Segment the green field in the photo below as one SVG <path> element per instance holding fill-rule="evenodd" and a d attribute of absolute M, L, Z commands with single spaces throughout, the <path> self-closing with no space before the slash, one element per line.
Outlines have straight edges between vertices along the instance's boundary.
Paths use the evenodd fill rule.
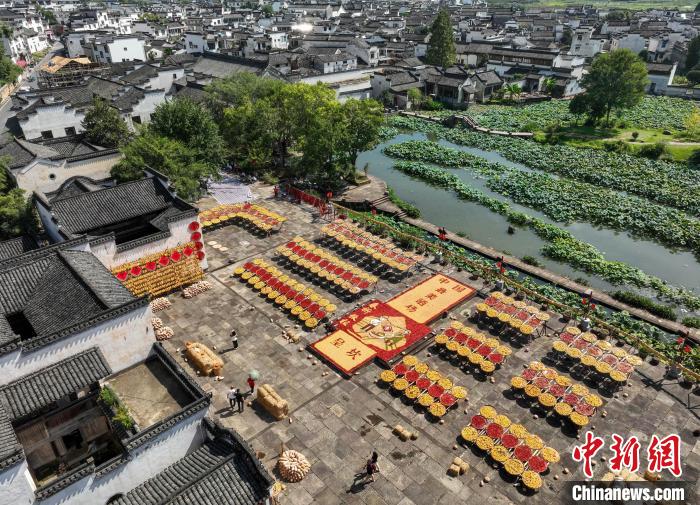
<path fill-rule="evenodd" d="M 611 1 L 603 0 L 591 0 L 584 2 L 580 0 L 539 0 L 529 1 L 525 0 L 516 3 L 526 9 L 534 7 L 564 7 L 586 5 L 592 5 L 601 8 L 609 8 L 629 10 L 645 10 L 653 8 L 660 9 L 669 9 L 676 8 L 683 11 L 691 11 L 695 8 L 695 4 L 691 4 L 686 0 L 660 0 L 656 1 L 642 0 L 631 0 L 627 1 L 615 0 Z M 511 6 L 514 2 L 497 0 L 488 4 L 492 6 Z"/>

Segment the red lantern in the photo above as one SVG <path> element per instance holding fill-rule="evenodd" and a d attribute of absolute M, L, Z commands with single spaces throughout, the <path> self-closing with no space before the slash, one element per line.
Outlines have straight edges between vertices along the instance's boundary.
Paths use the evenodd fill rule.
<path fill-rule="evenodd" d="M 195 249 L 199 251 L 201 251 L 203 248 L 203 243 L 198 241 L 196 242 L 195 243 Z"/>
<path fill-rule="evenodd" d="M 194 251 L 191 247 L 188 246 L 184 248 L 183 253 L 184 255 L 188 257 L 192 255 Z"/>
<path fill-rule="evenodd" d="M 204 259 L 205 255 L 206 254 L 202 251 L 198 251 L 197 254 L 197 256 L 198 260 L 202 261 Z"/>
<path fill-rule="evenodd" d="M 175 262 L 176 262 L 180 260 L 182 256 L 180 252 L 176 251 L 175 251 L 171 254 L 170 259 Z"/>
<path fill-rule="evenodd" d="M 690 346 L 686 345 L 685 347 L 684 345 L 683 352 L 686 353 L 690 353 L 692 349 L 691 348 Z"/>
<path fill-rule="evenodd" d="M 196 221 L 192 221 L 188 226 L 189 231 L 193 232 L 199 229 L 200 226 L 198 222 Z"/>
<path fill-rule="evenodd" d="M 168 256 L 164 255 L 160 257 L 159 262 L 162 266 L 167 266 L 169 262 L 170 261 Z"/>
<path fill-rule="evenodd" d="M 120 281 L 125 281 L 128 277 L 128 271 L 125 270 L 117 273 L 116 276 Z"/>
<path fill-rule="evenodd" d="M 200 240 L 202 236 L 200 232 L 195 232 L 191 234 L 191 239 L 192 241 L 196 241 Z"/>
<path fill-rule="evenodd" d="M 146 267 L 148 270 L 153 271 L 157 268 L 157 263 L 153 261 L 151 261 L 146 263 Z"/>
<path fill-rule="evenodd" d="M 131 274 L 135 276 L 139 276 L 141 274 L 142 270 L 140 266 L 135 266 L 131 268 Z"/>

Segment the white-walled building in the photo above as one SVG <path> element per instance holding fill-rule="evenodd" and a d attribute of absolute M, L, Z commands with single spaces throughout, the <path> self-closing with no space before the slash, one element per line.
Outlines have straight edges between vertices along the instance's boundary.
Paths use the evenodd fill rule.
<path fill-rule="evenodd" d="M 85 49 L 90 52 L 89 56 L 95 61 L 102 63 L 117 63 L 133 61 L 147 61 L 147 57 L 145 51 L 145 42 L 141 37 L 125 35 L 123 36 L 110 36 L 98 37 Z"/>
<path fill-rule="evenodd" d="M 167 256 L 164 267 L 183 268 L 195 276 L 208 266 L 199 228 L 197 209 L 176 196 L 170 188 L 167 178 L 151 170 L 148 177 L 140 180 L 116 185 L 110 180 L 97 181 L 82 177 L 70 178 L 52 193 L 34 193 L 35 206 L 47 235 L 53 242 L 61 242 L 84 236 L 91 237 L 90 250 L 110 271 L 119 272 L 129 268 L 121 266 L 137 262 L 146 264 L 149 257 Z M 128 285 L 138 277 L 152 273 L 145 270 L 137 274 L 130 271 L 122 281 Z M 178 252 L 174 259 L 172 255 L 173 250 Z"/>
<path fill-rule="evenodd" d="M 156 107 L 166 99 L 167 89 L 148 89 L 94 76 L 90 76 L 84 84 L 20 93 L 15 98 L 16 105 L 23 108 L 16 115 L 20 127 L 26 139 L 30 140 L 39 138 L 48 139 L 73 135 L 84 131 L 82 124 L 87 109 L 92 105 L 94 97 L 101 97 L 117 110 L 129 128 L 133 130 L 137 124 L 147 123 Z M 153 82 L 168 82 L 167 76 L 179 75 L 183 73 L 170 71 L 164 76 L 158 76 Z"/>

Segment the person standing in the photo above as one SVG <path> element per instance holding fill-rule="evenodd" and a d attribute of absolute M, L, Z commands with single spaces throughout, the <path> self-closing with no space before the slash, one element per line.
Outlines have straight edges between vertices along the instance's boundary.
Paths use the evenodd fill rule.
<path fill-rule="evenodd" d="M 231 331 L 230 336 L 232 344 L 232 349 L 235 350 L 238 348 L 238 342 L 237 333 L 235 329 Z"/>
<path fill-rule="evenodd" d="M 247 383 L 250 388 L 250 393 L 251 395 L 254 391 L 255 387 L 255 380 L 250 376 L 248 376 Z"/>
<path fill-rule="evenodd" d="M 235 396 L 235 400 L 238 407 L 238 412 L 242 413 L 244 410 L 244 397 L 243 393 L 239 390 L 236 390 Z"/>
<path fill-rule="evenodd" d="M 370 458 L 367 462 L 366 467 L 366 472 L 367 476 L 371 482 L 374 482 L 375 480 L 374 474 L 378 473 L 380 470 L 378 464 L 378 453 L 374 450 Z"/>
<path fill-rule="evenodd" d="M 237 395 L 239 394 L 239 390 L 237 389 L 233 386 L 231 386 L 230 389 L 227 394 L 228 402 L 229 400 L 230 409 L 233 410 L 235 403 L 237 399 Z"/>

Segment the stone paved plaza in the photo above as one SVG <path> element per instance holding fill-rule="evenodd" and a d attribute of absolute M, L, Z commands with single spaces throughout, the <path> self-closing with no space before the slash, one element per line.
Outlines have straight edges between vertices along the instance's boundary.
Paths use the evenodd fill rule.
<path fill-rule="evenodd" d="M 531 360 L 544 360 L 554 339 L 543 335 L 527 346 L 504 341 L 514 353 L 493 375 L 495 383 L 459 367 L 437 355 L 431 345 L 416 353 L 420 359 L 469 390 L 469 398 L 444 416 L 444 425 L 429 419 L 422 409 L 408 404 L 375 382 L 382 368 L 371 362 L 350 379 L 343 378 L 305 348 L 326 333 L 321 326 L 312 332 L 302 330 L 284 313 L 232 275 L 235 267 L 257 256 L 274 263 L 275 248 L 298 234 L 311 241 L 319 237 L 322 223 L 313 217 L 313 209 L 271 199 L 268 192 L 258 190 L 260 204 L 289 218 L 280 232 L 263 238 L 233 224 L 204 234 L 204 240 L 229 248 L 224 253 L 207 244 L 209 271 L 206 277 L 214 289 L 187 301 L 176 293 L 169 296 L 174 306 L 157 314 L 176 334 L 165 346 L 189 373 L 196 374 L 180 352 L 187 340 L 200 341 L 224 353 L 224 381 L 198 376 L 199 383 L 213 394 L 214 415 L 225 425 L 237 430 L 261 455 L 262 461 L 273 470 L 282 445 L 302 452 L 312 464 L 310 473 L 302 482 L 287 485 L 280 502 L 291 505 L 352 503 L 417 505 L 467 503 L 562 503 L 564 481 L 582 479 L 581 466 L 570 457 L 577 436 L 513 399 L 509 382 Z M 692 433 L 699 428 L 700 397 L 681 387 L 676 380 L 663 379 L 664 368 L 646 363 L 638 367 L 628 385 L 614 395 L 603 392 L 605 417 L 594 415 L 590 428 L 610 442 L 610 433 L 639 436 L 644 450 L 651 434 L 680 433 L 682 440 L 683 481 L 696 483 L 700 474 L 700 442 Z M 491 404 L 559 451 L 563 458 L 545 475 L 543 488 L 535 495 L 525 495 L 475 450 L 458 443 L 459 432 L 483 404 Z M 254 403 L 241 414 L 229 412 L 226 392 L 231 384 L 245 389 L 247 374 L 252 368 L 262 372 L 260 383 L 270 383 L 290 405 L 290 420 L 276 421 Z M 376 293 L 349 304 L 324 291 L 323 294 L 338 306 L 338 317 L 373 296 L 384 301 L 436 272 L 436 264 L 425 261 L 414 274 L 396 285 L 381 280 Z M 372 450 L 379 451 L 381 472 L 375 483 L 353 486 L 354 477 L 363 467 Z M 439 319 L 430 326 L 435 332 L 455 319 L 464 322 L 475 304 L 484 299 L 476 297 L 452 310 L 449 319 Z M 461 456 L 472 468 L 463 476 L 449 477 L 446 470 L 455 456 Z M 443 272 L 481 291 L 491 288 L 448 266 Z M 418 434 L 417 440 L 403 442 L 391 432 L 397 423 Z M 238 331 L 240 348 L 231 351 L 228 335 L 232 327 Z M 301 342 L 294 344 L 283 338 L 284 329 L 301 333 Z M 598 458 L 594 471 L 597 479 L 607 472 L 607 464 Z M 552 317 L 552 326 L 557 330 L 565 324 Z M 200 205 L 202 209 L 214 205 L 208 200 Z M 598 456 L 611 457 L 608 448 Z M 687 503 L 698 503 L 696 493 Z"/>

